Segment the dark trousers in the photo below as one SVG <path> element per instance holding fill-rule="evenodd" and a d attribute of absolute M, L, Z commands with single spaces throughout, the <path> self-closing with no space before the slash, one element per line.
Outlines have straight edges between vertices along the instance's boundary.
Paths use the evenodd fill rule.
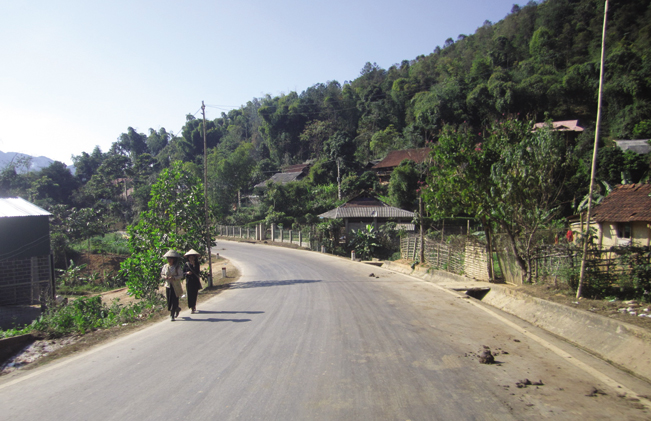
<path fill-rule="evenodd" d="M 196 305 L 199 288 L 190 284 L 186 286 L 187 292 L 188 307 L 191 309 L 195 309 Z"/>
<path fill-rule="evenodd" d="M 179 297 L 177 297 L 173 287 L 167 287 L 166 290 L 167 307 L 170 312 L 174 313 L 179 306 Z"/>

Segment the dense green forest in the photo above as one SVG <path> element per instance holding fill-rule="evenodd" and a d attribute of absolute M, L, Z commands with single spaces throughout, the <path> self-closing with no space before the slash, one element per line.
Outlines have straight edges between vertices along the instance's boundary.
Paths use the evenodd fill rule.
<path fill-rule="evenodd" d="M 544 154 L 546 160 L 559 163 L 558 169 L 539 169 L 555 172 L 549 182 L 556 188 L 546 205 L 557 219 L 575 213 L 582 198 L 587 194 L 596 116 L 604 3 L 600 0 L 551 0 L 515 5 L 507 16 L 497 24 L 487 21 L 472 34 L 460 34 L 425 54 L 384 69 L 369 61 L 355 80 L 320 82 L 299 93 L 254 98 L 242 106 L 205 123 L 208 152 L 208 201 L 215 223 L 243 224 L 261 221 L 303 225 L 318 222 L 317 215 L 364 191 L 371 191 L 395 205 L 416 210 L 415 194 L 422 186 L 430 220 L 462 214 L 480 217 L 491 201 L 440 203 L 445 185 L 448 196 L 486 190 L 481 171 L 471 177 L 442 167 L 445 157 L 462 150 L 482 150 L 481 162 L 459 157 L 477 168 L 494 161 L 510 144 L 495 139 L 499 122 L 510 122 L 511 134 L 528 132 L 514 122 L 578 120 L 585 129 L 580 135 L 566 138 Z M 151 198 L 151 187 L 160 172 L 180 160 L 184 169 L 203 179 L 203 119 L 189 114 L 180 136 L 174 136 L 163 128 L 140 134 L 129 126 L 106 152 L 97 148 L 74 157 L 75 175 L 59 161 L 36 173 L 22 173 L 20 161 L 0 170 L 0 196 L 20 196 L 50 210 L 55 216 L 53 227 L 63 235 L 79 238 L 136 222 Z M 644 181 L 648 178 L 649 163 L 647 157 L 618 149 L 612 141 L 618 139 L 651 139 L 651 4 L 646 0 L 611 1 L 609 12 L 598 180 L 612 184 Z M 381 185 L 367 165 L 394 150 L 429 146 L 440 160 L 438 166 L 422 168 L 404 163 L 388 185 Z M 271 186 L 262 192 L 254 192 L 252 188 L 286 166 L 310 161 L 310 175 L 300 182 Z M 337 197 L 337 165 L 341 171 L 342 200 Z M 496 216 L 483 220 L 508 229 Z M 518 200 L 512 192 L 500 200 Z M 495 175 L 493 182 L 513 182 Z M 253 203 L 246 198 L 253 194 L 259 197 Z M 71 220 L 82 221 L 73 227 Z"/>

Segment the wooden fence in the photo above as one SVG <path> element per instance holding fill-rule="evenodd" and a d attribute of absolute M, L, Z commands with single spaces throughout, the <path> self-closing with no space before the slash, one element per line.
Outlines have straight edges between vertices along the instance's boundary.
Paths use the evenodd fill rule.
<path fill-rule="evenodd" d="M 425 263 L 431 268 L 467 276 L 484 281 L 490 281 L 488 270 L 488 257 L 484 245 L 467 236 L 454 237 L 454 241 L 446 242 L 435 241 L 427 238 L 423 239 L 424 247 L 424 255 Z M 408 235 L 402 237 L 400 241 L 401 258 L 415 261 L 419 259 L 421 243 L 419 235 Z"/>

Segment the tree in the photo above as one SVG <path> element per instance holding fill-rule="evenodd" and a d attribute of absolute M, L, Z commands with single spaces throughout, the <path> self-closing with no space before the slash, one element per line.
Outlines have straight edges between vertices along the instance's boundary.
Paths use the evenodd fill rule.
<path fill-rule="evenodd" d="M 388 190 L 389 199 L 391 205 L 404 209 L 413 209 L 418 196 L 418 182 L 420 181 L 421 175 L 413 161 L 409 160 L 405 160 L 397 167 L 392 171 L 389 183 Z"/>
<path fill-rule="evenodd" d="M 252 177 L 256 162 L 253 157 L 253 145 L 249 143 L 241 145 L 232 153 L 225 158 L 221 159 L 213 152 L 209 157 L 208 175 L 209 185 L 209 193 L 212 205 L 216 209 L 222 214 L 226 214 L 233 203 L 238 203 L 238 210 L 240 206 L 237 197 L 241 189 L 246 189 L 250 186 Z"/>
<path fill-rule="evenodd" d="M 22 155 L 16 155 L 11 162 L 5 165 L 0 171 L 0 197 L 8 197 L 20 195 L 27 195 L 27 189 L 30 188 L 30 181 L 28 175 L 26 174 L 31 165 L 32 158 L 30 156 Z"/>
<path fill-rule="evenodd" d="M 118 139 L 118 142 L 114 143 L 114 147 L 120 152 L 127 154 L 133 161 L 139 154 L 147 152 L 147 136 L 141 133 L 137 133 L 132 127 L 128 127 L 127 133 L 122 133 Z"/>
<path fill-rule="evenodd" d="M 138 223 L 127 227 L 131 255 L 121 266 L 121 274 L 126 277 L 129 292 L 137 297 L 153 298 L 156 294 L 160 280 L 160 269 L 163 263 L 163 255 L 169 248 L 180 251 L 192 249 L 205 251 L 214 241 L 213 237 L 205 227 L 203 186 L 199 178 L 183 168 L 182 163 L 176 161 L 170 168 L 162 171 L 152 188 L 151 197 L 147 211 L 143 212 Z"/>
<path fill-rule="evenodd" d="M 641 155 L 631 150 L 623 151 L 617 146 L 600 148 L 598 152 L 597 177 L 599 181 L 604 181 L 611 185 L 633 183 L 638 183 L 648 173 L 649 167 L 644 155 Z"/>
<path fill-rule="evenodd" d="M 433 163 L 428 176 L 424 196 L 424 200 L 430 215 L 438 219 L 462 214 L 471 215 L 481 220 L 488 235 L 492 226 L 500 228 L 507 236 L 518 265 L 530 281 L 531 271 L 531 258 L 536 234 L 549 223 L 557 211 L 566 176 L 564 164 L 565 158 L 564 145 L 561 138 L 548 127 L 532 132 L 533 121 L 511 119 L 491 124 L 484 132 L 476 135 L 466 130 L 446 129 L 433 148 Z"/>
<path fill-rule="evenodd" d="M 164 149 L 170 141 L 171 135 L 166 132 L 165 128 L 160 128 L 158 132 L 150 128 L 149 131 L 149 135 L 146 140 L 147 149 L 152 156 L 155 156 Z"/>
<path fill-rule="evenodd" d="M 393 125 L 389 125 L 385 130 L 381 130 L 377 132 L 372 136 L 370 144 L 370 149 L 376 157 L 386 156 L 389 151 L 402 149 L 405 145 L 405 141 L 399 132 L 398 133 Z"/>
<path fill-rule="evenodd" d="M 71 205 L 72 192 L 79 187 L 78 181 L 72 174 L 65 164 L 56 160 L 50 165 L 39 172 L 40 179 L 46 178 L 50 181 L 41 186 L 39 192 L 42 198 L 49 198 L 58 203 Z"/>
<path fill-rule="evenodd" d="M 564 145 L 560 136 L 548 127 L 531 133 L 532 122 L 508 122 L 503 126 L 501 135 L 498 131 L 490 139 L 503 150 L 502 157 L 491 166 L 490 180 L 492 187 L 492 196 L 491 219 L 496 222 L 507 235 L 517 262 L 526 274 L 527 281 L 531 283 L 532 269 L 532 258 L 537 234 L 550 223 L 558 211 L 559 204 L 558 200 L 563 190 L 565 178 L 564 165 Z M 509 144 L 504 142 L 514 134 L 519 141 Z"/>
<path fill-rule="evenodd" d="M 75 177 L 79 182 L 84 184 L 88 182 L 97 171 L 103 161 L 104 156 L 99 146 L 96 146 L 91 154 L 83 151 L 81 155 L 72 157 L 75 168 Z"/>

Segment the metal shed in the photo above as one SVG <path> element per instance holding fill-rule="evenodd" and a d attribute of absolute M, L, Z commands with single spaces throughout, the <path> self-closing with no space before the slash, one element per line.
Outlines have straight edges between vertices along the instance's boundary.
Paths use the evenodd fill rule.
<path fill-rule="evenodd" d="M 25 305 L 40 304 L 44 299 L 53 294 L 53 262 L 50 249 L 49 219 L 50 213 L 21 198 L 0 198 L 0 306 Z"/>

